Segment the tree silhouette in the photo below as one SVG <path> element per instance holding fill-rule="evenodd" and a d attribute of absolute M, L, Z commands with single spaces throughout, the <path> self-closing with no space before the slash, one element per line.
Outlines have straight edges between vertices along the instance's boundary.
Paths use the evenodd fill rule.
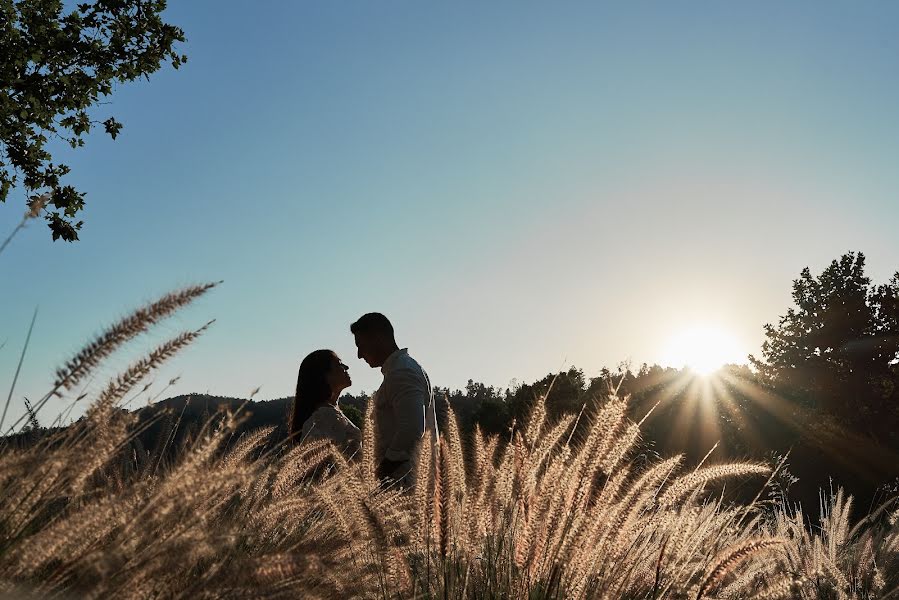
<path fill-rule="evenodd" d="M 877 420 L 886 419 L 880 426 L 891 423 L 896 415 L 897 360 L 899 356 L 899 272 L 887 284 L 874 287 L 864 273 L 865 258 L 862 253 L 849 252 L 831 263 L 819 276 L 813 277 L 807 266 L 793 283 L 792 297 L 796 306 L 789 309 L 776 326 L 766 323 L 761 358 L 750 356 L 750 361 L 758 371 L 763 381 L 813 408 L 826 410 L 850 424 L 878 428 Z"/>
<path fill-rule="evenodd" d="M 53 163 L 51 154 L 45 146 L 51 136 L 75 148 L 84 145 L 83 136 L 98 124 L 114 139 L 123 125 L 111 117 L 96 122 L 88 111 L 103 97 L 110 96 L 114 82 L 127 82 L 154 73 L 167 60 L 177 69 L 187 58 L 173 50 L 173 43 L 184 40 L 183 30 L 163 22 L 160 16 L 166 5 L 165 0 L 101 0 L 77 4 L 75 10 L 65 13 L 62 0 L 0 0 L 0 169 L 0 202 L 5 202 L 12 188 L 21 184 L 32 208 L 37 192 L 49 193 L 49 203 L 44 215 L 52 232 L 53 240 L 76 241 L 82 222 L 74 219 L 84 206 L 84 194 L 59 180 L 70 171 L 66 165 Z"/>

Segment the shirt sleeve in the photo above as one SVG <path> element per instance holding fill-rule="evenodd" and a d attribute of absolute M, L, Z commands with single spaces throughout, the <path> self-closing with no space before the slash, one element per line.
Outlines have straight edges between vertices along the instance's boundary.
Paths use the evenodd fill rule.
<path fill-rule="evenodd" d="M 398 369 L 389 374 L 394 428 L 394 433 L 387 446 L 384 456 L 391 461 L 399 462 L 411 460 L 416 445 L 423 435 L 425 426 L 425 407 L 429 403 L 430 392 L 421 376 L 412 369 Z"/>

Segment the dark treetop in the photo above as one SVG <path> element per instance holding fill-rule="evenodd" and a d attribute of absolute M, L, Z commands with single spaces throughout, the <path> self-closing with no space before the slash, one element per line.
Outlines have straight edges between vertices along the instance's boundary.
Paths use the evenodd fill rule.
<path fill-rule="evenodd" d="M 77 5 L 76 9 L 64 14 L 60 0 L 0 0 L 0 164 L 0 202 L 5 202 L 12 188 L 23 187 L 26 197 L 42 192 L 51 194 L 45 215 L 54 240 L 76 241 L 82 222 L 74 220 L 84 205 L 84 193 L 60 181 L 70 171 L 66 165 L 54 163 L 46 145 L 51 136 L 75 148 L 84 145 L 83 137 L 95 125 L 102 124 L 106 132 L 114 139 L 123 125 L 110 116 L 101 122 L 93 120 L 90 110 L 101 98 L 111 94 L 113 82 L 130 81 L 157 71 L 165 60 L 177 69 L 187 58 L 173 50 L 173 43 L 185 40 L 182 30 L 163 21 L 160 15 L 166 5 L 165 0 L 101 0 Z"/>

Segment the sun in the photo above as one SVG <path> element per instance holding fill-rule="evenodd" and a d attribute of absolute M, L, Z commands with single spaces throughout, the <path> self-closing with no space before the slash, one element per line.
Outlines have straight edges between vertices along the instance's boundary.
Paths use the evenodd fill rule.
<path fill-rule="evenodd" d="M 670 338 L 663 355 L 663 362 L 670 366 L 687 368 L 699 375 L 708 376 L 720 369 L 724 364 L 744 362 L 746 354 L 734 337 L 724 328 L 710 324 L 700 324 L 685 328 Z"/>

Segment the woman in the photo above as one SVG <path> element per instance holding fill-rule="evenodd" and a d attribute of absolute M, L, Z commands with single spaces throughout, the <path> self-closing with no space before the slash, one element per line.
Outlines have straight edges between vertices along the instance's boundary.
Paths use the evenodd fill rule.
<path fill-rule="evenodd" d="M 297 443 L 309 440 L 329 439 L 349 456 L 356 454 L 361 449 L 361 432 L 340 410 L 337 405 L 340 392 L 351 385 L 348 369 L 332 350 L 316 350 L 302 360 L 299 370 L 295 398 L 289 424 L 289 432 L 292 442 Z"/>

